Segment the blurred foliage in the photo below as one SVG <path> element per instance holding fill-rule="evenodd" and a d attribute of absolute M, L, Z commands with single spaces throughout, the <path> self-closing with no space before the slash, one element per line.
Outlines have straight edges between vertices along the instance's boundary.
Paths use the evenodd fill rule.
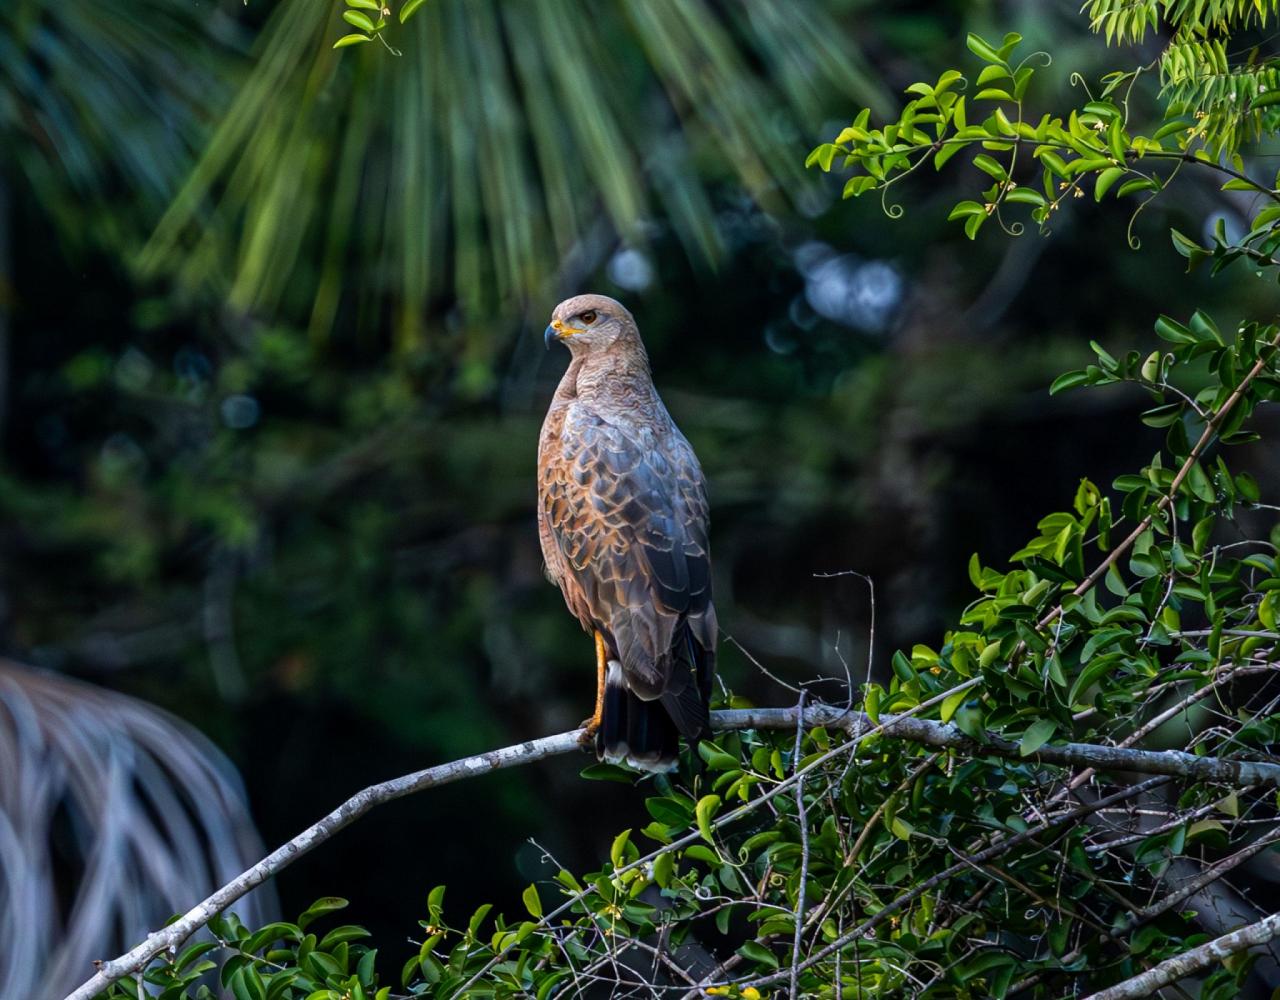
<path fill-rule="evenodd" d="M 1145 403 L 1137 384 L 1047 399 L 1041 391 L 1092 336 L 1124 359 L 1157 314 L 1261 315 L 1274 291 L 1242 274 L 1153 282 L 1151 269 L 1180 261 L 1154 241 L 1141 258 L 1125 249 L 1122 221 L 1088 198 L 1060 217 L 1053 240 L 968 240 L 944 216 L 984 175 L 954 169 L 917 186 L 918 206 L 891 227 L 873 204 L 839 201 L 840 183 L 801 169 L 802 154 L 856 101 L 894 115 L 892 93 L 959 57 L 957 39 L 1007 24 L 1061 57 L 1035 83 L 1045 107 L 1078 104 L 1068 68 L 1095 75 L 1110 67 L 1073 5 L 810 3 L 777 25 L 774 5 L 690 5 L 714 30 L 660 42 L 620 4 L 566 24 L 557 5 L 428 3 L 389 39 L 403 58 L 374 43 L 334 52 L 342 5 L 103 3 L 23 1 L 0 12 L 23 57 L 1 67 L 0 345 L 9 329 L 0 459 L 0 645 L 7 651 L 138 694 L 196 721 L 241 765 L 265 838 L 278 843 L 334 798 L 392 773 L 575 724 L 589 710 L 591 650 L 540 573 L 532 514 L 536 430 L 563 360 L 546 361 L 536 334 L 560 290 L 607 290 L 634 305 L 664 396 L 711 477 L 717 601 L 727 633 L 789 684 L 864 662 L 872 625 L 864 583 L 812 574 L 855 567 L 876 580 L 875 675 L 888 682 L 887 648 L 932 642 L 968 599 L 964 564 L 975 547 L 987 562 L 1018 549 L 1030 527 L 1087 473 L 1099 484 L 1140 465 L 1160 446 L 1161 429 L 1117 434 L 1117 420 Z M 641 806 L 627 788 L 579 783 L 574 768 L 549 767 L 517 780 L 495 775 L 492 795 L 453 792 L 391 807 L 386 827 L 355 828 L 284 875 L 280 891 L 294 911 L 319 892 L 344 893 L 380 939 L 421 914 L 404 887 L 474 872 L 450 899 L 467 910 L 535 876 L 537 853 L 521 843 L 532 828 L 571 870 L 584 870 Z M 1185 174 L 1178 198 L 1152 204 L 1136 232 L 1175 226 L 1199 242 L 1248 224 L 1248 197 Z M 93 181 L 81 186 L 43 139 L 41 102 L 63 102 Z M 786 698 L 728 641 L 721 662 L 734 687 L 764 703 Z M 57 87 L 10 86 L 20 65 L 38 83 L 53 62 L 33 55 L 57 27 L 68 51 Z M 1245 459 L 1269 496 L 1279 467 L 1264 439 Z M 127 174 L 131 161 L 170 168 L 150 187 Z M 115 37 L 107 28 L 150 18 L 164 30 Z M 664 50 L 689 54 L 687 81 L 657 58 Z M 520 53 L 533 48 L 538 88 L 523 83 Z M 103 63 L 126 81 L 101 86 L 88 71 Z M 721 86 L 718 66 L 743 72 L 739 86 Z M 440 818 L 467 810 L 467 836 Z M 570 97 L 600 112 L 565 114 Z M 138 274 L 133 250 L 151 232 Z"/>
<path fill-rule="evenodd" d="M 204 121 L 219 111 L 229 96 L 242 32 L 217 8 L 199 10 L 167 0 L 50 3 L 45 0 L 10 0 L 0 10 L 0 167 L 7 186 L 19 178 L 40 205 L 57 237 L 74 251 L 92 243 L 125 252 L 135 248 L 172 196 L 205 132 Z"/>
<path fill-rule="evenodd" d="M 314 338 L 344 340 L 353 320 L 390 331 L 395 349 L 408 350 L 433 338 L 432 313 L 456 304 L 477 351 L 497 346 L 481 332 L 561 281 L 575 281 L 596 264 L 601 246 L 621 238 L 642 247 L 655 214 L 672 227 L 684 250 L 706 267 L 723 257 L 726 242 L 707 188 L 710 180 L 734 177 L 758 202 L 782 207 L 804 186 L 791 150 L 836 94 L 890 106 L 851 38 L 822 3 L 796 2 L 784 16 L 766 0 L 723 6 L 692 0 L 658 11 L 641 1 L 599 5 L 590 18 L 565 0 L 516 4 L 449 0 L 400 8 L 416 15 L 397 35 L 398 59 L 379 46 L 336 52 L 324 43 L 343 4 L 333 0 L 322 18 L 311 0 L 283 0 L 263 29 L 254 66 L 185 186 L 163 219 L 140 261 L 147 274 L 175 274 L 185 287 L 224 294 L 232 308 L 306 324 Z"/>

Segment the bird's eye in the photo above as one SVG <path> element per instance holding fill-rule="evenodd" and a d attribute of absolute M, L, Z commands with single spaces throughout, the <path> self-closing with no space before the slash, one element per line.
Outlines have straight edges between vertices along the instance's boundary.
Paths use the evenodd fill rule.
<path fill-rule="evenodd" d="M 589 325 L 595 322 L 597 318 L 597 313 L 593 310 L 589 310 L 581 314 L 581 318 L 583 322 Z"/>

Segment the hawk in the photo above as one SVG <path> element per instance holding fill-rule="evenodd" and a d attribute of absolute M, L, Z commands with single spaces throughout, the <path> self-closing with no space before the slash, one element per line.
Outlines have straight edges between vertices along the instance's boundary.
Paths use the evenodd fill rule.
<path fill-rule="evenodd" d="M 584 724 L 583 744 L 593 743 L 600 759 L 649 771 L 669 771 L 676 766 L 679 735 L 695 742 L 709 734 L 709 702 L 718 630 L 711 592 L 707 499 L 703 474 L 693 450 L 668 413 L 653 385 L 648 357 L 631 313 L 612 297 L 582 294 L 558 305 L 545 332 L 545 344 L 564 343 L 572 361 L 556 390 L 541 431 L 538 454 L 538 527 L 548 578 L 559 586 L 569 609 L 595 641 L 597 681 L 596 711 Z"/>

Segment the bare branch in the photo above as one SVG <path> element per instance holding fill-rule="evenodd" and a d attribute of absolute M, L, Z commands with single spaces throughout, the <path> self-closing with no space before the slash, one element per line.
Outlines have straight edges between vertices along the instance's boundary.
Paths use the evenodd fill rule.
<path fill-rule="evenodd" d="M 122 956 L 99 964 L 96 973 L 68 996 L 65 1000 L 91 1000 L 113 983 L 143 969 L 165 950 L 175 950 L 193 933 L 242 896 L 380 804 L 417 792 L 467 777 L 530 762 L 569 752 L 577 747 L 578 732 L 568 732 L 473 756 L 373 785 L 360 792 L 159 931 Z"/>
<path fill-rule="evenodd" d="M 1253 784 L 1280 788 L 1280 764 L 1199 756 L 1181 751 L 1145 751 L 1090 744 L 1043 745 L 1031 757 L 1043 763 L 1066 766 L 1084 765 L 1097 768 L 1184 777 L 1242 787 Z M 882 715 L 883 735 L 933 747 L 958 749 L 971 756 L 994 756 L 1023 760 L 1018 743 L 989 734 L 983 743 L 961 732 L 956 726 L 914 717 L 895 717 Z M 794 708 L 729 710 L 713 713 L 712 728 L 721 730 L 762 729 L 791 729 L 796 723 Z M 867 725 L 863 715 L 823 705 L 806 708 L 806 724 L 854 732 L 858 724 Z"/>
<path fill-rule="evenodd" d="M 1211 965 L 1222 962 L 1230 956 L 1270 941 L 1280 935 L 1280 913 L 1273 913 L 1262 920 L 1224 935 L 1182 954 L 1169 959 L 1147 971 L 1090 996 L 1087 1000 L 1138 1000 L 1156 995 L 1157 991 Z"/>
<path fill-rule="evenodd" d="M 800 996 L 798 983 L 800 956 L 804 926 L 806 899 L 806 885 L 809 873 L 810 853 L 809 836 L 804 795 L 803 775 L 799 774 L 805 716 L 805 694 L 802 690 L 797 704 L 795 728 L 796 732 L 792 766 L 796 773 L 795 796 L 798 823 L 801 836 L 801 863 L 797 893 L 796 915 L 793 941 L 792 964 L 792 974 L 790 982 L 790 1000 L 797 1000 Z"/>

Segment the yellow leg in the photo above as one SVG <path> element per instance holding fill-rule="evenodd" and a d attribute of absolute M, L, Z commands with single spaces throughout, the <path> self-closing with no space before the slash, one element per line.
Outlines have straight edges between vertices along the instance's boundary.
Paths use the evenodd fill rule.
<path fill-rule="evenodd" d="M 594 711 L 591 717 L 583 722 L 584 731 L 580 739 L 584 743 L 592 742 L 602 722 L 607 664 L 607 656 L 604 638 L 601 632 L 597 630 L 594 632 L 597 663 L 597 691 Z"/>

